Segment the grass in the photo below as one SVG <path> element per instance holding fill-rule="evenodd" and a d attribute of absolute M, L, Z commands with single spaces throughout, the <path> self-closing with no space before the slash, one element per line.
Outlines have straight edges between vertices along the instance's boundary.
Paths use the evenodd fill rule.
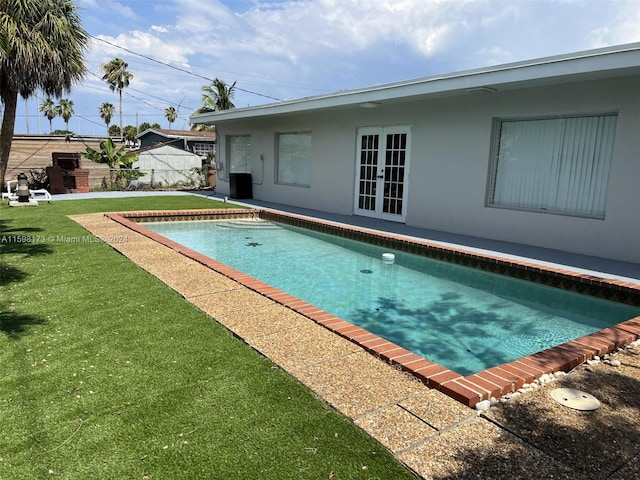
<path fill-rule="evenodd" d="M 0 478 L 129 479 L 401 479 L 414 478 L 386 449 L 288 375 L 155 278 L 103 243 L 65 240 L 86 238 L 88 233 L 66 215 L 91 212 L 154 209 L 192 209 L 230 206 L 194 196 L 58 201 L 33 208 L 0 208 Z"/>

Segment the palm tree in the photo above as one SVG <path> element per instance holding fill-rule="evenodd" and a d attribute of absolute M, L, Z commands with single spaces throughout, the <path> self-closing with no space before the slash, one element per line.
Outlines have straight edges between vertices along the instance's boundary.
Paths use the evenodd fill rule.
<path fill-rule="evenodd" d="M 202 106 L 194 111 L 194 114 L 199 114 L 236 108 L 231 100 L 235 92 L 236 84 L 235 80 L 232 85 L 227 86 L 225 82 L 217 78 L 215 78 L 210 85 L 201 88 L 203 92 L 202 99 Z M 191 130 L 196 131 L 215 131 L 215 127 L 210 125 L 200 124 L 193 124 Z"/>
<path fill-rule="evenodd" d="M 120 132 L 123 132 L 122 94 L 122 90 L 129 85 L 130 82 L 134 75 L 127 71 L 128 64 L 123 60 L 119 58 L 114 58 L 106 64 L 102 66 L 104 73 L 102 79 L 108 83 L 111 91 L 118 91 L 119 97 Z"/>
<path fill-rule="evenodd" d="M 215 125 L 209 125 L 197 123 L 192 125 L 191 130 L 194 131 L 202 132 L 215 131 Z M 194 112 L 194 114 L 201 113 L 207 113 L 199 109 Z"/>
<path fill-rule="evenodd" d="M 209 86 L 202 87 L 203 94 L 202 97 L 202 101 L 203 105 L 198 113 L 204 113 L 214 111 L 226 110 L 235 108 L 235 106 L 231 100 L 234 94 L 236 84 L 235 80 L 231 86 L 227 86 L 224 81 L 217 78 L 215 78 Z"/>
<path fill-rule="evenodd" d="M 111 137 L 120 137 L 121 135 L 121 131 L 119 126 L 117 125 L 111 125 L 108 129 L 108 135 Z"/>
<path fill-rule="evenodd" d="M 67 132 L 69 132 L 69 121 L 75 112 L 74 109 L 74 104 L 72 100 L 66 99 L 60 99 L 56 108 L 57 113 L 62 117 L 65 122 Z"/>
<path fill-rule="evenodd" d="M 176 110 L 172 105 L 164 110 L 165 116 L 167 119 L 169 123 L 169 129 L 171 129 L 171 126 L 173 122 L 177 119 L 177 112 Z"/>
<path fill-rule="evenodd" d="M 4 105 L 0 138 L 0 185 L 4 184 L 5 176 L 14 132 L 18 95 L 26 99 L 40 89 L 48 96 L 59 98 L 63 93 L 71 91 L 72 86 L 83 78 L 86 71 L 83 55 L 89 46 L 89 35 L 82 27 L 76 4 L 71 0 L 0 0 L 0 101 Z"/>
<path fill-rule="evenodd" d="M 129 142 L 135 142 L 135 138 L 138 132 L 137 128 L 131 125 L 128 125 L 124 127 L 122 134 L 123 139 Z"/>
<path fill-rule="evenodd" d="M 113 115 L 115 111 L 115 107 L 109 102 L 104 102 L 99 108 L 100 116 L 106 124 L 107 130 L 107 136 L 109 136 L 109 125 Z"/>
<path fill-rule="evenodd" d="M 138 127 L 138 133 L 144 132 L 145 131 L 149 129 L 160 129 L 161 127 L 159 123 L 155 122 L 152 124 L 148 122 L 142 122 Z"/>
<path fill-rule="evenodd" d="M 50 126 L 50 135 L 53 131 L 52 126 L 52 121 L 58 114 L 56 107 L 53 101 L 49 96 L 40 104 L 39 111 L 44 114 L 45 117 L 49 120 Z"/>

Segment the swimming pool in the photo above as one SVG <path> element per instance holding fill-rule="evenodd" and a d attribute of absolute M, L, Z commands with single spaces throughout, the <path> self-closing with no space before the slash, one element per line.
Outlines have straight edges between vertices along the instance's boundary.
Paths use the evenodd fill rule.
<path fill-rule="evenodd" d="M 205 221 L 146 223 L 145 227 L 196 251 L 206 255 L 363 328 L 427 359 L 463 375 L 470 375 L 535 353 L 600 330 L 640 314 L 640 308 L 580 294 L 418 255 L 289 225 L 251 218 Z M 396 256 L 393 265 L 382 262 L 382 254 L 391 252 Z"/>
<path fill-rule="evenodd" d="M 525 258 L 505 257 L 497 253 L 468 250 L 463 247 L 357 227 L 269 209 L 211 209 L 205 210 L 155 211 L 104 213 L 106 218 L 184 257 L 187 262 L 193 261 L 233 281 L 241 288 L 250 290 L 318 324 L 328 330 L 360 346 L 363 350 L 403 371 L 407 372 L 430 388 L 438 390 L 472 408 L 478 401 L 500 396 L 516 390 L 544 374 L 570 370 L 597 355 L 603 355 L 640 338 L 640 317 L 633 318 L 565 343 L 471 375 L 465 376 L 403 348 L 385 339 L 276 288 L 145 228 L 140 222 L 216 220 L 243 218 L 260 218 L 384 247 L 486 271 L 634 306 L 640 307 L 640 283 L 622 278 L 607 278 L 586 272 L 572 271 L 558 265 L 542 265 Z M 127 243 L 121 244 L 119 240 L 105 239 L 115 250 L 130 251 Z M 194 285 L 194 292 L 207 291 L 207 284 Z M 210 285 L 213 298 L 220 293 L 219 286 Z"/>

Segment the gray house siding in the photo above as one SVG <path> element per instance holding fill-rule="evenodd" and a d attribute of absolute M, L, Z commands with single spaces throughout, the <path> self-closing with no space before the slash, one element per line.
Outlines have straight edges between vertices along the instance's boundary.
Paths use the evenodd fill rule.
<path fill-rule="evenodd" d="M 166 144 L 180 149 L 185 150 L 185 141 L 182 139 L 172 139 L 162 135 L 153 132 L 149 132 L 144 135 L 139 137 L 140 143 L 140 148 L 150 147 L 159 144 Z"/>
<path fill-rule="evenodd" d="M 385 132 L 399 126 L 408 140 L 405 191 L 402 214 L 394 219 L 416 227 L 608 258 L 640 264 L 640 187 L 640 43 L 511 64 L 290 101 L 198 116 L 197 123 L 215 123 L 218 134 L 218 192 L 229 193 L 229 138 L 238 135 L 250 135 L 250 168 L 255 199 L 347 215 L 371 215 L 363 209 L 360 177 L 366 170 L 366 138 L 391 138 L 385 134 L 369 135 L 373 131 Z M 310 151 L 302 157 L 310 159 L 311 177 L 303 187 L 278 182 L 278 140 L 280 133 L 309 132 L 311 137 Z M 562 132 L 538 138 L 535 125 L 569 125 L 588 122 L 606 122 L 609 126 L 604 134 L 575 129 L 566 138 Z M 517 180 L 507 184 L 509 201 L 494 201 L 499 176 L 495 169 L 497 151 L 504 152 L 506 169 L 517 167 Z M 555 192 L 542 203 L 508 203 L 524 193 L 537 195 L 544 189 Z M 562 197 L 599 206 L 589 210 L 544 203 Z M 565 153 L 571 150 L 587 152 L 595 145 L 601 150 L 606 143 L 606 153 Z M 580 184 L 578 196 L 570 188 L 559 181 Z M 505 123 L 515 129 L 503 138 L 500 132 Z M 379 156 L 396 154 L 381 147 Z M 535 191 L 525 185 L 535 178 Z M 389 168 L 378 171 L 384 178 Z"/>
<path fill-rule="evenodd" d="M 589 81 L 573 82 L 567 79 L 555 85 L 473 93 L 464 92 L 442 98 L 383 103 L 376 108 L 347 107 L 339 109 L 241 119 L 220 120 L 216 122 L 219 144 L 219 162 L 225 163 L 218 182 L 218 192 L 228 193 L 228 171 L 226 141 L 230 135 L 251 135 L 251 168 L 254 198 L 266 201 L 343 214 L 354 214 L 357 140 L 358 129 L 363 127 L 405 125 L 411 128 L 410 167 L 405 222 L 410 226 L 507 241 L 632 262 L 640 263 L 640 215 L 640 190 L 637 185 L 640 174 L 640 76 L 634 74 Z M 617 112 L 617 124 L 606 199 L 606 214 L 603 219 L 518 210 L 487 206 L 488 181 L 492 156 L 493 129 L 496 119 L 546 117 Z M 311 186 L 301 187 L 276 183 L 276 143 L 277 133 L 311 131 Z"/>

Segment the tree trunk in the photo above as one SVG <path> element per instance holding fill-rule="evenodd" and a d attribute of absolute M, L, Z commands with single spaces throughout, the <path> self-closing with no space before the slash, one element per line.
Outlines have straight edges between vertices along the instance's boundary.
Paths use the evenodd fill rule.
<path fill-rule="evenodd" d="M 2 99 L 4 102 L 4 111 L 2 119 L 2 125 L 0 133 L 0 189 L 3 189 L 5 185 L 5 176 L 8 165 L 9 157 L 12 143 L 15 124 L 18 95 L 18 91 L 10 91 L 5 94 Z"/>
<path fill-rule="evenodd" d="M 122 104 L 122 89 L 119 89 L 119 106 L 120 126 L 120 134 L 122 142 L 123 144 L 124 142 L 123 119 Z"/>

